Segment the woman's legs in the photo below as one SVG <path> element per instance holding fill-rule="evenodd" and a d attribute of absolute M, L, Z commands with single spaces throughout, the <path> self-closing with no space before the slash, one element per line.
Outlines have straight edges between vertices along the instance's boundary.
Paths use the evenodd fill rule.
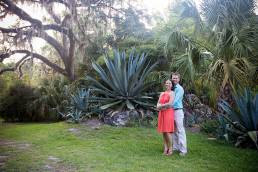
<path fill-rule="evenodd" d="M 167 143 L 168 150 L 167 155 L 171 155 L 172 153 L 172 134 L 170 133 L 166 133 Z"/>
<path fill-rule="evenodd" d="M 169 147 L 169 148 L 171 151 L 172 153 L 172 145 L 173 147 L 172 138 L 172 133 L 168 133 Z"/>
<path fill-rule="evenodd" d="M 164 148 L 164 150 L 163 154 L 170 155 L 172 154 L 172 133 L 164 132 L 166 133 L 163 133 Z"/>
<path fill-rule="evenodd" d="M 168 146 L 166 133 L 163 133 L 164 149 L 163 154 L 167 154 Z"/>

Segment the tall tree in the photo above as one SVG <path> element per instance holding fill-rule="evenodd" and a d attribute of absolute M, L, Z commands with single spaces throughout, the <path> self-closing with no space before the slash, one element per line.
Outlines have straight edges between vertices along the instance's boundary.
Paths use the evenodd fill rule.
<path fill-rule="evenodd" d="M 0 32 L 2 35 L 0 38 L 3 43 L 9 46 L 1 46 L 0 62 L 7 58 L 11 57 L 13 55 L 20 54 L 24 55 L 13 67 L 5 68 L 0 68 L 0 74 L 1 74 L 7 71 L 15 71 L 27 61 L 34 58 L 40 60 L 57 72 L 65 76 L 70 80 L 75 80 L 75 71 L 74 67 L 75 61 L 75 52 L 77 48 L 82 47 L 92 31 L 93 25 L 89 25 L 89 23 L 102 23 L 105 25 L 116 12 L 120 12 L 120 10 L 114 7 L 114 0 L 39 0 L 0 0 L 0 18 L 4 18 L 10 15 L 15 15 L 19 17 L 17 25 L 7 28 L 0 26 Z M 32 39 L 37 37 L 45 40 L 57 53 L 63 64 L 59 65 L 53 62 L 47 57 L 35 51 L 32 44 Z M 19 5 L 22 3 L 33 5 L 39 5 L 47 11 L 51 19 L 47 24 L 40 20 L 35 18 L 24 10 L 24 6 Z M 61 36 L 61 40 L 51 35 L 49 31 L 55 32 Z M 56 10 L 56 9 L 64 8 L 65 10 L 61 13 Z M 86 18 L 85 22 L 81 22 L 81 16 Z M 27 23 L 25 24 L 19 24 L 21 23 Z"/>

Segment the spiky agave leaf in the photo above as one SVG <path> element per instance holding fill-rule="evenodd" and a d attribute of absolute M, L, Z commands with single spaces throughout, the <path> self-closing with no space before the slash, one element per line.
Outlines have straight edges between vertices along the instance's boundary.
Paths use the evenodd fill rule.
<path fill-rule="evenodd" d="M 154 68 L 158 63 L 151 64 L 150 60 L 149 62 L 145 53 L 137 54 L 133 51 L 132 51 L 127 59 L 125 52 L 119 53 L 118 51 L 114 51 L 114 58 L 112 59 L 106 55 L 105 60 L 105 69 L 99 65 L 95 63 L 91 64 L 97 73 L 100 78 L 101 79 L 97 80 L 89 76 L 86 77 L 86 79 L 92 82 L 92 90 L 96 96 L 95 99 L 99 99 L 101 104 L 100 109 L 104 110 L 109 108 L 128 109 L 136 109 L 137 106 L 155 106 L 148 101 L 152 98 L 144 95 L 153 83 L 145 83 L 146 78 Z"/>
<path fill-rule="evenodd" d="M 258 120 L 258 102 L 257 104 L 258 98 L 258 93 L 255 97 L 250 90 L 251 89 L 245 89 L 243 94 L 238 94 L 234 96 L 234 97 L 236 104 L 237 109 L 236 110 L 231 107 L 227 102 L 223 101 L 218 105 L 226 112 L 227 116 L 223 115 L 224 118 L 230 123 L 232 127 L 229 128 L 228 131 L 233 133 L 237 135 L 238 137 L 238 141 L 237 145 L 242 143 L 242 141 L 245 141 L 244 137 L 250 137 L 254 142 L 257 147 Z"/>
<path fill-rule="evenodd" d="M 68 107 L 67 108 L 67 113 L 59 113 L 64 117 L 72 119 L 72 121 L 76 122 L 77 123 L 85 116 L 89 116 L 94 113 L 98 111 L 98 108 L 96 107 L 99 107 L 98 102 L 100 101 L 93 100 L 89 98 L 93 95 L 91 95 L 91 90 L 82 88 L 83 89 L 77 89 L 77 91 L 73 94 L 70 95 L 70 102 Z"/>

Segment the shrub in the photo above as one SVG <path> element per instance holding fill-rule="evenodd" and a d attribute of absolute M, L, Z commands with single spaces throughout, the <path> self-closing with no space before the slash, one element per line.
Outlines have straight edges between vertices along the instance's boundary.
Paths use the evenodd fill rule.
<path fill-rule="evenodd" d="M 40 95 L 34 100 L 30 106 L 31 109 L 37 112 L 37 115 L 46 118 L 46 120 L 50 120 L 54 121 L 62 119 L 61 118 L 60 112 L 64 112 L 66 110 L 66 106 L 68 105 L 70 93 L 69 83 L 66 79 L 57 77 L 59 78 L 51 79 L 43 79 L 36 93 Z"/>
<path fill-rule="evenodd" d="M 55 121 L 61 119 L 61 115 L 57 112 L 63 109 L 63 103 L 67 97 L 62 86 L 58 87 L 57 82 L 59 85 L 63 83 L 58 81 L 51 83 L 53 81 L 46 81 L 47 84 L 39 88 L 34 88 L 25 84 L 20 81 L 16 81 L 8 88 L 6 88 L 6 92 L 0 97 L 0 116 L 6 121 L 17 121 L 21 122 L 34 121 Z"/>
<path fill-rule="evenodd" d="M 89 98 L 90 96 L 90 90 L 84 89 L 78 89 L 75 93 L 70 95 L 70 101 L 68 106 L 67 107 L 67 111 L 63 113 L 61 113 L 63 117 L 64 117 L 67 119 L 71 119 L 73 122 L 78 123 L 82 120 L 83 117 L 90 117 L 90 115 L 94 113 L 96 108 L 94 104 L 90 102 Z"/>
<path fill-rule="evenodd" d="M 18 82 L 11 86 L 10 87 L 4 95 L 2 95 L 0 102 L 0 114 L 2 118 L 6 121 L 25 121 L 38 120 L 34 113 L 28 108 L 31 103 L 39 96 L 35 94 L 35 89 L 22 83 Z"/>
<path fill-rule="evenodd" d="M 218 135 L 219 121 L 217 120 L 208 120 L 200 124 L 201 130 L 201 131 L 211 135 L 215 137 L 219 136 Z"/>
<path fill-rule="evenodd" d="M 185 122 L 186 127 L 193 127 L 195 125 L 199 125 L 198 116 L 196 113 L 192 112 L 193 113 L 186 113 Z"/>
<path fill-rule="evenodd" d="M 233 109 L 227 102 L 223 101 L 218 105 L 228 114 L 226 115 L 221 114 L 225 119 L 228 123 L 225 134 L 226 138 L 233 138 L 236 146 L 249 147 L 251 147 L 255 145 L 258 150 L 258 99 L 258 95 L 257 93 L 254 97 L 249 89 L 245 89 L 244 94 L 239 94 L 234 96 L 235 104 L 236 102 L 236 109 Z M 229 134 L 232 137 L 228 137 Z"/>

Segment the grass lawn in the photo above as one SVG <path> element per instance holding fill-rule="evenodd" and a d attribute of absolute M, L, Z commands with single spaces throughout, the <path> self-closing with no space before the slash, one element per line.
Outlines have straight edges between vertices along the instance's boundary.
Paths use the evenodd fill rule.
<path fill-rule="evenodd" d="M 149 172 L 164 171 L 221 171 L 230 171 L 234 172 L 239 171 L 258 171 L 258 152 L 254 150 L 238 149 L 224 143 L 214 140 L 208 140 L 206 136 L 201 134 L 187 133 L 189 153 L 186 157 L 181 157 L 176 153 L 170 157 L 162 155 L 162 137 L 152 128 L 117 128 L 104 125 L 97 129 L 93 129 L 85 125 L 70 124 L 63 122 L 58 123 L 42 124 L 12 124 L 0 123 L 0 171 L 102 171 L 145 171 Z"/>

